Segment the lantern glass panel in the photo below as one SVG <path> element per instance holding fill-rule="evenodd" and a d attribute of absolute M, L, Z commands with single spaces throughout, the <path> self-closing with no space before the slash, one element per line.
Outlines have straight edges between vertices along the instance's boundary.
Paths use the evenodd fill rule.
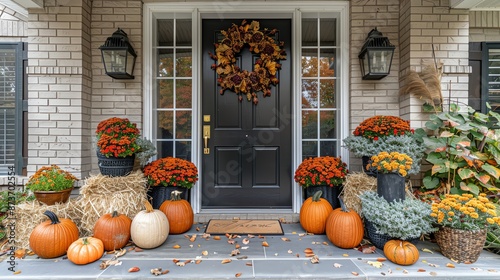
<path fill-rule="evenodd" d="M 130 74 L 131 75 L 133 74 L 135 62 L 135 57 L 129 52 L 127 52 L 126 55 L 126 61 L 125 59 L 126 67 L 126 73 Z"/>

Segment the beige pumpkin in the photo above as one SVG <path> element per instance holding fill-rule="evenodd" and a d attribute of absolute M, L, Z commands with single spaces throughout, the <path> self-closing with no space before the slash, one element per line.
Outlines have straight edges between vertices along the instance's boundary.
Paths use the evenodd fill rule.
<path fill-rule="evenodd" d="M 161 211 L 152 207 L 150 203 L 146 201 L 145 203 L 146 209 L 138 212 L 132 221 L 131 228 L 131 238 L 136 245 L 142 248 L 146 249 L 158 247 L 165 242 L 169 234 L 169 223 L 165 214 Z"/>

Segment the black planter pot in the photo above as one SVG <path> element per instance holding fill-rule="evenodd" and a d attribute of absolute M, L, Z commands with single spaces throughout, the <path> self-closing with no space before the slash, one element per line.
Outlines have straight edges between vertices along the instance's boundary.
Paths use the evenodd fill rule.
<path fill-rule="evenodd" d="M 363 167 L 362 168 L 365 174 L 372 177 L 377 177 L 377 174 L 374 169 L 368 169 L 367 166 L 371 161 L 371 157 L 367 156 L 363 156 L 362 159 L 362 163 Z"/>
<path fill-rule="evenodd" d="M 338 197 L 342 189 L 342 186 L 336 186 L 332 187 L 326 186 L 311 186 L 304 189 L 304 199 L 307 199 L 308 197 L 312 197 L 316 192 L 320 190 L 322 191 L 322 195 L 321 197 L 325 199 L 330 203 L 334 210 L 335 209 L 340 207 L 339 197 L 338 199 Z"/>
<path fill-rule="evenodd" d="M 364 223 L 365 223 L 366 236 L 367 236 L 372 244 L 376 247 L 382 250 L 387 241 L 397 239 L 386 234 L 383 234 L 377 233 L 377 231 L 373 224 L 369 221 L 365 219 Z M 414 244 L 418 243 L 419 238 L 412 238 L 414 239 L 405 240 Z"/>
<path fill-rule="evenodd" d="M 377 193 L 381 196 L 385 198 L 389 202 L 396 200 L 405 200 L 405 178 L 396 173 L 379 173 L 377 176 Z"/>
<path fill-rule="evenodd" d="M 102 175 L 105 175 L 113 177 L 125 176 L 129 174 L 133 170 L 135 161 L 135 154 L 125 157 L 108 157 L 104 156 L 97 148 L 97 152 L 98 166 L 100 171 Z"/>
<path fill-rule="evenodd" d="M 189 191 L 191 190 L 184 188 L 180 187 L 166 186 L 150 186 L 147 193 L 150 201 L 154 209 L 158 209 L 165 200 L 169 200 L 171 197 L 171 192 L 174 191 L 179 191 L 183 193 L 179 196 L 183 199 L 189 201 Z"/>

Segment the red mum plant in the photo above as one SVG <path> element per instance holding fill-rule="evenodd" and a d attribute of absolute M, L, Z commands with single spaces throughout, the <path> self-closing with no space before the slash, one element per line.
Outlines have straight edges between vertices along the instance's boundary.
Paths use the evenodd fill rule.
<path fill-rule="evenodd" d="M 410 128 L 410 122 L 395 116 L 382 116 L 378 115 L 367 119 L 360 123 L 353 133 L 356 136 L 362 136 L 371 139 L 376 140 L 380 137 L 393 135 L 398 136 L 412 133 L 412 130 Z"/>
<path fill-rule="evenodd" d="M 325 156 L 321 157 L 309 158 L 303 161 L 298 167 L 295 173 L 294 180 L 303 187 L 326 185 L 332 187 L 340 185 L 344 182 L 348 172 L 347 165 L 338 157 Z"/>
<path fill-rule="evenodd" d="M 183 159 L 171 157 L 166 157 L 154 161 L 146 165 L 143 170 L 144 174 L 147 178 L 148 182 L 150 186 L 166 186 L 183 187 L 188 189 L 192 188 L 193 184 L 198 180 L 198 171 L 196 166 L 191 162 Z"/>
<path fill-rule="evenodd" d="M 139 151 L 141 147 L 135 142 L 139 138 L 140 132 L 137 128 L 135 123 L 131 123 L 127 118 L 123 118 L 113 117 L 100 122 L 95 132 L 97 136 L 97 146 L 99 149 L 100 153 L 107 157 L 125 157 L 130 156 Z"/>

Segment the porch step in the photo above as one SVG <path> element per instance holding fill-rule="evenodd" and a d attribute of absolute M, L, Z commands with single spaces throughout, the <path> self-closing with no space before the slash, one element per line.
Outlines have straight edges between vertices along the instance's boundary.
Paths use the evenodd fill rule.
<path fill-rule="evenodd" d="M 275 219 L 279 220 L 283 223 L 299 223 L 299 213 L 286 213 L 288 214 L 280 213 L 268 213 L 270 214 L 262 213 L 225 213 L 221 214 L 215 213 L 203 213 L 201 214 L 195 214 L 194 219 L 194 223 L 207 223 L 211 219 Z"/>

